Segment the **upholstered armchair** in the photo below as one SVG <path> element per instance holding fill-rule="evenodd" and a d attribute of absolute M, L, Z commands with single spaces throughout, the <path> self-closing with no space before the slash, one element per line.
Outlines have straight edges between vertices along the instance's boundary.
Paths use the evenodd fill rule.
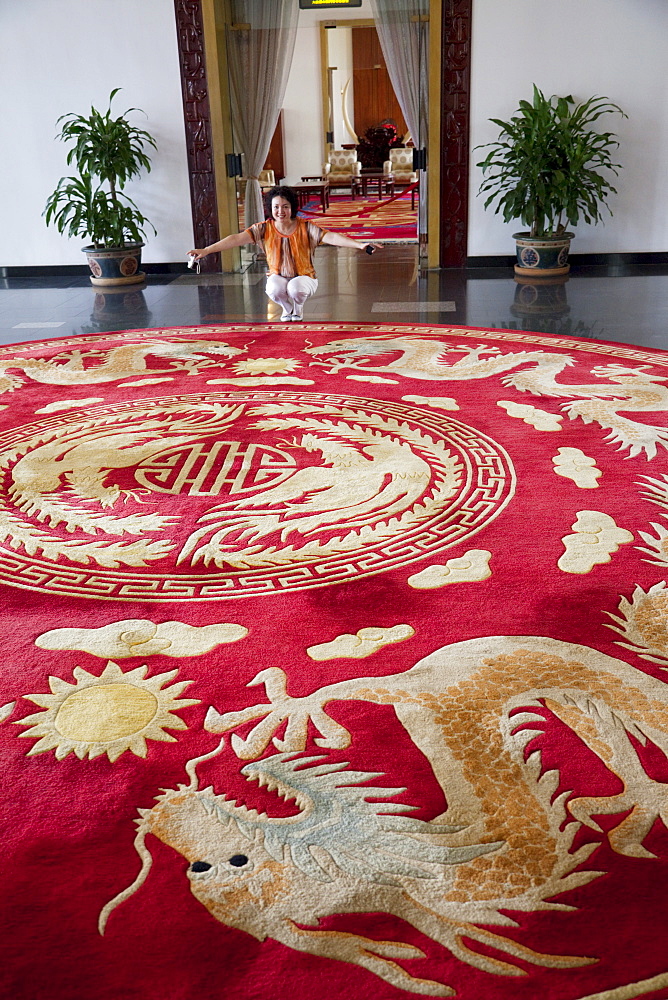
<path fill-rule="evenodd" d="M 330 187 L 351 187 L 353 178 L 361 175 L 361 163 L 357 158 L 357 153 L 356 149 L 348 150 L 340 149 L 329 152 L 328 161 L 323 167 L 323 176 L 328 182 Z"/>
<path fill-rule="evenodd" d="M 409 147 L 396 147 L 389 150 L 389 159 L 384 162 L 383 167 L 383 172 L 387 174 L 393 173 L 395 184 L 408 185 L 417 181 L 418 177 L 417 173 L 413 169 L 413 148 Z"/>
<path fill-rule="evenodd" d="M 260 171 L 259 178 L 259 182 L 263 193 L 276 186 L 275 173 L 273 169 L 265 169 Z"/>
<path fill-rule="evenodd" d="M 273 169 L 264 169 L 259 172 L 258 179 L 263 197 L 274 187 L 276 186 L 275 173 Z M 245 198 L 246 185 L 249 178 L 245 176 L 238 177 L 240 197 Z"/>

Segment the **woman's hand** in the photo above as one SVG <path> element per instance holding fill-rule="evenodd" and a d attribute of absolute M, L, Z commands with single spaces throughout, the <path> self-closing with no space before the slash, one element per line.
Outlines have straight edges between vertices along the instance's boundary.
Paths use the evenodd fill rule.
<path fill-rule="evenodd" d="M 340 247 L 348 247 L 360 251 L 364 251 L 373 253 L 376 249 L 380 249 L 383 244 L 364 242 L 353 239 L 342 233 L 337 233 L 330 231 L 326 231 L 322 240 L 323 243 Z M 368 250 L 369 246 L 373 249 Z"/>
<path fill-rule="evenodd" d="M 207 247 L 203 249 L 192 249 L 188 252 L 187 256 L 194 256 L 195 260 L 199 260 L 206 256 L 211 252 Z"/>

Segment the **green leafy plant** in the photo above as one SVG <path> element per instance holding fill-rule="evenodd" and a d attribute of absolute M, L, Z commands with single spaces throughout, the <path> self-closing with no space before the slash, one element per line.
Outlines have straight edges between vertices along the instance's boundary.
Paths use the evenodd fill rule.
<path fill-rule="evenodd" d="M 61 178 L 55 190 L 48 198 L 44 212 L 47 225 L 54 224 L 60 233 L 70 237 L 86 235 L 96 249 L 141 242 L 149 225 L 155 234 L 155 229 L 123 190 L 127 182 L 143 171 L 150 172 L 150 160 L 145 150 L 145 146 L 158 147 L 149 133 L 131 124 L 125 116 L 140 109 L 130 108 L 117 118 L 112 117 L 111 104 L 120 87 L 111 91 L 108 110 L 104 114 L 92 107 L 88 117 L 71 113 L 60 117 L 58 123 L 63 122 L 58 139 L 75 144 L 67 153 L 67 163 L 76 165 L 78 175 Z"/>
<path fill-rule="evenodd" d="M 620 164 L 612 162 L 611 154 L 620 145 L 614 133 L 595 131 L 594 124 L 604 114 L 615 113 L 628 117 L 621 109 L 606 98 L 596 96 L 577 105 L 572 96 L 547 98 L 534 84 L 533 103 L 522 100 L 516 113 L 509 121 L 489 119 L 501 129 L 496 141 L 475 148 L 490 148 L 487 157 L 477 164 L 485 177 L 478 193 L 488 193 L 485 209 L 497 200 L 495 214 L 502 213 L 505 223 L 517 219 L 530 228 L 530 237 L 561 236 L 568 225 L 575 226 L 581 217 L 588 223 L 594 224 L 602 220 L 601 210 L 610 194 L 617 193 L 610 180 L 610 174 L 618 175 Z"/>

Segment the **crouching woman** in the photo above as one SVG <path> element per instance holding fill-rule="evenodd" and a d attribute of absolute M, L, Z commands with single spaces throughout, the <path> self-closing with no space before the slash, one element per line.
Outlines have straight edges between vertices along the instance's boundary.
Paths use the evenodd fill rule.
<path fill-rule="evenodd" d="M 370 253 L 379 248 L 378 244 L 357 241 L 344 235 L 323 229 L 315 223 L 298 217 L 298 202 L 296 193 L 289 187 L 277 186 L 268 193 L 267 200 L 271 207 L 271 218 L 251 226 L 243 232 L 230 235 L 206 248 L 190 250 L 190 254 L 198 260 L 209 254 L 253 243 L 257 244 L 265 254 L 269 268 L 266 286 L 266 295 L 282 308 L 281 322 L 298 322 L 303 320 L 303 309 L 306 299 L 316 292 L 318 285 L 313 259 L 315 248 L 322 243 L 340 247 L 349 247 Z"/>

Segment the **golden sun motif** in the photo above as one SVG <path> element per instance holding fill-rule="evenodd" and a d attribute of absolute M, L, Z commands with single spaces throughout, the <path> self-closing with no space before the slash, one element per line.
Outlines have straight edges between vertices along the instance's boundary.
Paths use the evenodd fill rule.
<path fill-rule="evenodd" d="M 73 751 L 79 759 L 96 757 L 106 753 L 110 762 L 114 762 L 128 749 L 141 758 L 147 756 L 146 739 L 175 742 L 175 738 L 164 729 L 187 729 L 186 722 L 171 713 L 200 702 L 196 699 L 177 698 L 191 681 L 169 684 L 179 672 L 175 669 L 146 679 L 147 666 L 142 666 L 124 673 L 116 663 L 109 661 L 100 676 L 96 676 L 79 667 L 73 669 L 74 684 L 50 675 L 51 694 L 33 694 L 24 696 L 45 710 L 17 720 L 17 724 L 32 726 L 21 737 L 37 738 L 38 742 L 28 752 L 27 757 L 55 749 L 55 756 L 59 761 Z"/>
<path fill-rule="evenodd" d="M 233 365 L 234 369 L 237 374 L 246 374 L 253 375 L 285 373 L 293 371 L 301 366 L 301 363 L 289 358 L 251 358 L 238 362 Z"/>

